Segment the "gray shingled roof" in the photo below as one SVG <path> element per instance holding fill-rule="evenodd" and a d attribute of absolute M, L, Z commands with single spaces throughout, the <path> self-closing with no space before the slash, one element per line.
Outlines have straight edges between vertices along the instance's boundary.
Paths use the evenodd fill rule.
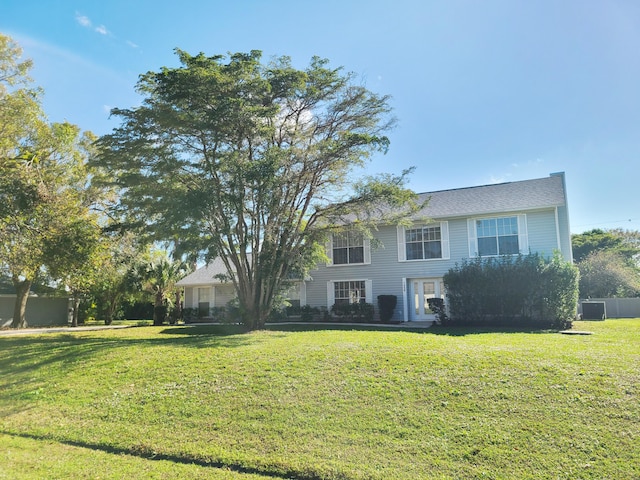
<path fill-rule="evenodd" d="M 208 285 L 215 283 L 223 283 L 215 275 L 226 274 L 227 272 L 225 265 L 219 257 L 217 257 L 206 265 L 196 270 L 184 278 L 177 282 L 177 286 L 185 286 Z"/>
<path fill-rule="evenodd" d="M 472 187 L 418 194 L 421 201 L 430 198 L 428 206 L 420 213 L 431 218 L 439 218 L 467 216 L 505 212 L 513 212 L 565 206 L 564 180 L 562 175 L 554 175 L 545 178 Z"/>

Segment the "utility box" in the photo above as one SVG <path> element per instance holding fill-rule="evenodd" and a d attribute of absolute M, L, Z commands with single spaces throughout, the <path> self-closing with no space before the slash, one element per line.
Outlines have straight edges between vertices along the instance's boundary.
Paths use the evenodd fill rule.
<path fill-rule="evenodd" d="M 582 316 L 583 320 L 604 320 L 606 317 L 606 306 L 605 302 L 595 302 L 582 302 Z"/>

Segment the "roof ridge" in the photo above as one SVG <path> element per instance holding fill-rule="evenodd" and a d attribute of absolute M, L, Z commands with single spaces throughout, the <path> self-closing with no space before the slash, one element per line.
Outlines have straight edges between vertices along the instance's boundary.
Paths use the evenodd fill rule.
<path fill-rule="evenodd" d="M 449 192 L 464 190 L 468 190 L 482 188 L 499 186 L 513 184 L 523 183 L 546 180 L 552 179 L 556 177 L 553 174 L 548 177 L 544 177 L 532 179 L 516 180 L 507 182 L 493 183 L 463 187 L 452 188 L 448 189 L 437 190 L 422 192 L 417 192 L 416 195 L 422 195 L 438 193 Z"/>

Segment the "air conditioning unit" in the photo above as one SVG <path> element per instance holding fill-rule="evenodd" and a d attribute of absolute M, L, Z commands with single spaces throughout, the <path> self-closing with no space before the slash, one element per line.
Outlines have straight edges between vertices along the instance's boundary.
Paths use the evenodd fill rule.
<path fill-rule="evenodd" d="M 604 320 L 606 317 L 606 306 L 605 302 L 591 301 L 586 302 L 582 302 L 582 320 Z"/>

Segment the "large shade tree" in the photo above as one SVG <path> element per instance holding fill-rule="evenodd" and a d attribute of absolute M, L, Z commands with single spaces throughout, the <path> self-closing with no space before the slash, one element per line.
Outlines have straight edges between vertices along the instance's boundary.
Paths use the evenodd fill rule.
<path fill-rule="evenodd" d="M 76 253 L 88 246 L 86 234 L 88 228 L 95 227 L 89 211 L 89 193 L 86 166 L 91 136 L 80 132 L 79 128 L 68 123 L 49 123 L 41 110 L 39 100 L 40 91 L 31 87 L 27 74 L 31 65 L 29 61 L 20 61 L 21 49 L 9 38 L 0 34 L 0 271 L 12 279 L 17 294 L 12 323 L 12 327 L 23 327 L 26 321 L 25 312 L 30 288 L 44 269 L 51 273 L 62 269 L 65 260 L 80 258 Z"/>
<path fill-rule="evenodd" d="M 136 88 L 145 97 L 141 107 L 112 110 L 112 114 L 122 119 L 121 126 L 99 140 L 102 151 L 97 164 L 112 174 L 122 189 L 121 206 L 129 221 L 154 233 L 157 239 L 180 238 L 182 247 L 191 245 L 223 260 L 236 290 L 243 322 L 250 328 L 261 328 L 292 273 L 299 274 L 318 260 L 319 246 L 329 232 L 348 223 L 366 232 L 391 211 L 414 206 L 414 195 L 403 186 L 405 174 L 364 177 L 361 169 L 374 151 L 386 151 L 390 142 L 384 134 L 393 124 L 388 97 L 374 94 L 340 68 L 330 68 L 327 60 L 314 57 L 304 70 L 295 69 L 287 56 L 262 64 L 260 51 L 213 56 L 195 55 L 177 50 L 181 66 L 143 74 Z"/>

